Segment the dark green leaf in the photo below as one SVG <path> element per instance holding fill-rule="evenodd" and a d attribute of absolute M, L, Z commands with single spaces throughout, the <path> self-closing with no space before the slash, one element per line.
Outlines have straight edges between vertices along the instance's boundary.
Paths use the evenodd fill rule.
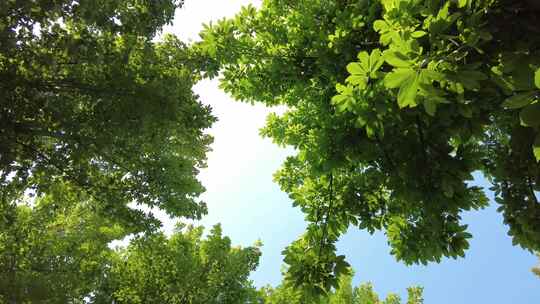
<path fill-rule="evenodd" d="M 503 103 L 502 106 L 509 109 L 516 109 L 521 108 L 533 102 L 534 100 L 535 92 L 525 92 L 523 93 L 519 93 L 506 99 Z"/>
<path fill-rule="evenodd" d="M 520 117 L 522 125 L 527 126 L 535 127 L 540 125 L 540 103 L 536 102 L 538 103 L 531 104 L 523 108 L 520 113 Z"/>

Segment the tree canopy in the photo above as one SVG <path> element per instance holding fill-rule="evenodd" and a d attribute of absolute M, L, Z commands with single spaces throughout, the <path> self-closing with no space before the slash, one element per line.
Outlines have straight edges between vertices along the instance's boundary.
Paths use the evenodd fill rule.
<path fill-rule="evenodd" d="M 472 236 L 460 219 L 463 212 L 488 206 L 484 190 L 469 183 L 478 171 L 490 181 L 513 243 L 531 251 L 540 251 L 540 28 L 537 21 L 540 6 L 531 0 L 314 0 L 308 1 L 264 0 L 261 8 L 245 7 L 236 17 L 205 26 L 201 41 L 188 46 L 172 35 L 157 36 L 164 25 L 169 24 L 183 0 L 29 1 L 3 0 L 0 5 L 0 303 L 251 303 L 398 304 L 402 300 L 394 294 L 381 301 L 369 283 L 353 288 L 351 268 L 334 244 L 350 227 L 386 233 L 393 256 L 407 264 L 437 262 L 446 257 L 463 257 Z M 150 213 L 127 206 L 132 203 L 162 210 L 171 216 L 199 219 L 208 211 L 198 196 L 205 190 L 196 176 L 204 165 L 212 138 L 204 132 L 215 120 L 209 107 L 202 104 L 191 88 L 198 79 L 221 75 L 221 87 L 239 100 L 288 107 L 284 115 L 271 114 L 261 134 L 296 150 L 274 178 L 306 216 L 307 231 L 284 250 L 286 269 L 283 285 L 256 290 L 248 276 L 257 267 L 260 255 L 259 247 L 235 248 L 217 224 L 205 238 L 202 228 L 180 225 L 170 237 L 159 230 L 161 223 Z M 421 287 L 409 288 L 409 304 L 423 303 Z M 110 242 L 132 236 L 128 246 L 113 249 Z"/>
<path fill-rule="evenodd" d="M 269 286 L 263 287 L 260 291 L 261 298 L 261 303 L 268 304 L 302 304 L 306 303 L 321 304 L 398 304 L 403 303 L 397 294 L 389 294 L 385 300 L 381 300 L 376 292 L 375 292 L 371 283 L 365 283 L 353 288 L 352 283 L 352 271 L 351 274 L 342 275 L 339 279 L 338 285 L 334 290 L 322 295 L 316 295 L 307 293 L 301 289 L 296 289 L 292 286 L 287 284 L 286 282 L 274 288 Z M 407 289 L 408 297 L 407 304 L 423 304 L 423 288 L 419 287 L 411 287 Z"/>
<path fill-rule="evenodd" d="M 95 209 L 104 207 L 89 196 L 80 195 L 66 190 L 67 185 L 56 184 L 50 192 L 36 200 L 33 204 L 20 202 L 11 214 L 5 214 L 11 222 L 0 224 L 0 303 L 203 303 L 246 303 L 257 295 L 248 275 L 257 268 L 260 255 L 259 245 L 244 248 L 232 247 L 230 239 L 222 235 L 221 228 L 217 225 L 203 238 L 203 228 L 180 225 L 169 238 L 159 231 L 149 231 L 135 235 L 128 246 L 112 249 L 109 242 L 123 238 L 128 232 L 116 221 L 101 216 Z"/>
<path fill-rule="evenodd" d="M 222 303 L 248 303 L 257 294 L 248 275 L 258 267 L 260 253 L 259 247 L 231 247 L 230 238 L 222 236 L 222 231 L 219 225 L 213 227 L 206 239 L 202 239 L 203 227 L 187 227 L 180 225 L 177 230 L 170 238 L 161 233 L 144 234 L 131 241 L 128 247 L 115 253 L 111 260 L 103 282 L 93 296 L 93 303 Z"/>
<path fill-rule="evenodd" d="M 176 8 L 182 5 L 183 1 L 70 1 L 1 1 L 0 6 L 0 148 L 0 185 L 2 204 L 8 204 L 28 189 L 40 196 L 56 184 L 70 182 L 73 191 L 84 191 L 108 207 L 101 209 L 129 225 L 139 225 L 142 229 L 157 222 L 125 206 L 130 202 L 160 208 L 172 215 L 199 219 L 206 211 L 206 206 L 196 198 L 204 189 L 196 178 L 199 168 L 204 166 L 211 137 L 202 132 L 215 120 L 208 107 L 201 104 L 190 88 L 197 79 L 190 66 L 187 47 L 174 36 L 163 36 L 158 43 L 153 40 L 163 25 L 171 22 Z"/>
<path fill-rule="evenodd" d="M 334 243 L 351 226 L 371 232 L 382 230 L 386 233 L 393 255 L 407 264 L 437 262 L 443 258 L 464 256 L 471 235 L 461 220 L 462 211 L 487 207 L 488 201 L 482 189 L 470 184 L 473 172 L 482 172 L 492 184 L 499 207 L 514 243 L 530 250 L 540 250 L 540 205 L 537 197 L 540 175 L 540 100 L 540 28 L 537 21 L 538 7 L 530 1 L 482 0 L 280 1 L 266 0 L 260 9 L 247 7 L 234 17 L 207 26 L 200 35 L 204 40 L 193 48 L 204 55 L 203 70 L 207 77 L 221 76 L 221 87 L 239 100 L 287 106 L 288 110 L 284 115 L 271 115 L 261 133 L 279 144 L 294 147 L 298 154 L 287 159 L 274 178 L 304 213 L 310 223 L 305 234 L 285 250 L 289 279 L 299 284 L 325 291 L 337 284 L 339 275 L 348 269 L 345 257 L 336 255 Z"/>
<path fill-rule="evenodd" d="M 111 241 L 123 238 L 128 232 L 113 219 L 103 217 L 95 209 L 103 207 L 87 195 L 77 193 L 69 190 L 68 184 L 57 183 L 49 189 L 49 192 L 32 203 L 19 201 L 16 207 L 2 210 L 2 215 L 5 220 L 0 222 L 0 303 L 84 303 L 83 299 L 97 288 L 99 280 L 103 278 L 113 253 L 108 245 Z"/>

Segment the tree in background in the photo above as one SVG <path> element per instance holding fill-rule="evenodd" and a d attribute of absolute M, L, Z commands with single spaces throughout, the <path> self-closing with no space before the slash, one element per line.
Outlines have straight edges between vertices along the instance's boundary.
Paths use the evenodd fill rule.
<path fill-rule="evenodd" d="M 162 233 L 142 234 L 131 241 L 129 246 L 115 253 L 99 287 L 92 297 L 93 303 L 209 303 L 253 303 L 256 292 L 248 276 L 258 265 L 260 254 L 259 246 L 243 248 L 238 247 L 232 248 L 230 238 L 222 236 L 221 226 L 215 225 L 206 239 L 202 239 L 203 227 L 196 228 L 180 226 L 174 234 L 168 238 Z"/>
<path fill-rule="evenodd" d="M 214 77 L 221 73 L 221 87 L 239 100 L 289 107 L 285 115 L 270 115 L 262 133 L 281 145 L 294 146 L 298 154 L 288 158 L 274 178 L 304 213 L 310 223 L 305 234 L 286 249 L 287 280 L 322 292 L 338 284 L 339 275 L 349 269 L 344 257 L 336 255 L 335 242 L 351 225 L 371 232 L 382 230 L 386 233 L 393 255 L 407 264 L 437 262 L 443 258 L 464 256 L 471 237 L 461 219 L 462 211 L 485 208 L 489 202 L 481 188 L 469 184 L 475 171 L 481 171 L 493 185 L 499 207 L 514 243 L 530 250 L 540 250 L 540 205 L 534 191 L 539 191 L 540 167 L 540 101 L 540 28 L 537 21 L 538 7 L 529 1 L 489 0 L 459 0 L 301 1 L 265 0 L 260 9 L 245 7 L 237 16 L 206 27 L 201 34 L 203 41 L 192 48 L 207 57 L 201 63 L 206 77 Z"/>
<path fill-rule="evenodd" d="M 9 205 L 26 190 L 33 190 L 39 197 L 59 183 L 70 183 L 71 189 L 87 193 L 105 206 L 99 209 L 105 214 L 113 215 L 127 226 L 137 226 L 142 230 L 158 224 L 151 217 L 125 207 L 127 203 L 132 202 L 162 209 L 172 216 L 199 218 L 206 212 L 206 206 L 196 198 L 204 189 L 196 178 L 199 168 L 203 167 L 211 138 L 202 132 L 215 120 L 208 107 L 201 104 L 191 90 L 196 79 L 192 74 L 185 45 L 173 36 L 164 36 L 158 43 L 152 40 L 163 25 L 171 22 L 175 10 L 184 2 L 175 0 L 155 1 L 116 0 L 108 1 L 27 1 L 9 0 L 0 2 L 0 151 L 0 200 L 3 205 Z"/>
<path fill-rule="evenodd" d="M 312 294 L 306 293 L 304 289 L 299 289 L 285 283 L 275 288 L 269 286 L 265 287 L 260 290 L 260 302 L 266 304 L 302 304 L 306 303 L 321 304 L 398 304 L 402 303 L 400 297 L 395 294 L 389 294 L 384 301 L 380 300 L 371 283 L 366 283 L 353 288 L 352 281 L 352 274 L 347 274 L 340 277 L 337 287 L 332 291 L 325 294 Z M 424 289 L 420 287 L 412 287 L 407 289 L 408 293 L 408 297 L 407 304 L 423 304 L 423 299 L 422 294 Z"/>
<path fill-rule="evenodd" d="M 0 303 L 84 303 L 84 298 L 95 290 L 106 269 L 113 252 L 108 246 L 111 241 L 123 237 L 126 233 L 123 227 L 113 220 L 100 216 L 96 209 L 103 206 L 86 195 L 72 190 L 68 184 L 56 183 L 46 195 L 40 197 L 32 204 L 19 202 L 15 208 L 1 211 L 5 221 L 0 221 Z"/>
<path fill-rule="evenodd" d="M 539 265 L 535 267 L 532 268 L 533 273 L 540 277 L 540 262 Z M 540 253 L 537 253 L 537 255 L 540 261 Z"/>
<path fill-rule="evenodd" d="M 39 198 L 32 204 L 20 202 L 9 214 L 3 214 L 10 221 L 0 223 L 0 303 L 109 303 L 201 303 L 244 303 L 255 298 L 256 292 L 248 275 L 257 268 L 260 255 L 259 245 L 245 248 L 231 247 L 230 238 L 222 236 L 220 225 L 215 226 L 206 238 L 202 239 L 203 227 L 180 229 L 169 237 L 155 231 L 136 235 L 126 248 L 110 249 L 110 242 L 118 239 L 130 232 L 113 219 L 103 217 L 95 210 L 104 206 L 85 194 L 72 190 L 68 184 L 55 184 L 46 195 Z"/>

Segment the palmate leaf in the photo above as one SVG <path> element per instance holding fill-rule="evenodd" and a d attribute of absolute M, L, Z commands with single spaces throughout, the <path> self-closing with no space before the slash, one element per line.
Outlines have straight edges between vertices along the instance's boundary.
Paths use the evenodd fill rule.
<path fill-rule="evenodd" d="M 346 66 L 348 72 L 353 75 L 365 75 L 367 72 L 361 64 L 357 62 L 353 62 L 349 64 Z"/>
<path fill-rule="evenodd" d="M 407 68 L 412 66 L 412 63 L 410 59 L 406 56 L 400 53 L 400 52 L 391 51 L 389 52 L 385 52 L 384 57 L 386 62 L 391 65 L 398 68 Z"/>
<path fill-rule="evenodd" d="M 408 106 L 413 107 L 417 105 L 415 100 L 418 92 L 419 78 L 417 74 L 414 74 L 406 80 L 400 88 L 398 95 L 398 104 L 400 108 L 404 108 Z"/>
<path fill-rule="evenodd" d="M 411 68 L 398 68 L 387 74 L 384 80 L 385 87 L 390 88 L 399 88 L 398 97 L 398 105 L 403 108 L 408 106 L 413 107 L 417 105 L 416 98 L 419 89 L 421 89 L 422 95 L 429 99 L 424 105 L 427 113 L 432 116 L 435 115 L 436 107 L 437 102 L 444 102 L 444 99 L 441 94 L 441 91 L 433 87 L 432 82 L 435 80 L 439 80 L 443 79 L 444 75 L 438 72 L 426 69 L 423 69 L 418 72 Z"/>
<path fill-rule="evenodd" d="M 415 72 L 413 69 L 403 68 L 397 68 L 399 69 L 394 69 L 392 72 L 388 73 L 384 79 L 384 85 L 388 88 L 397 88 L 401 86 L 405 81 L 414 76 Z"/>
<path fill-rule="evenodd" d="M 345 81 L 350 84 L 353 85 L 358 85 L 360 89 L 363 89 L 367 87 L 368 76 L 353 75 L 350 75 L 352 76 L 347 77 Z"/>
<path fill-rule="evenodd" d="M 380 68 L 384 62 L 384 56 L 383 58 L 381 51 L 378 49 L 374 49 L 376 50 L 373 50 L 369 58 L 370 72 L 370 77 L 372 78 L 376 78 L 376 74 L 375 74 Z"/>
<path fill-rule="evenodd" d="M 430 86 L 433 81 L 440 81 L 444 80 L 444 74 L 433 70 L 427 69 L 422 69 L 420 72 L 420 77 L 422 82 L 428 84 L 430 84 Z"/>
<path fill-rule="evenodd" d="M 345 82 L 351 85 L 356 85 L 361 89 L 363 89 L 367 87 L 368 79 L 367 72 L 362 66 L 362 65 L 357 62 L 354 62 L 347 65 L 347 69 L 348 71 L 351 75 L 347 78 L 346 78 Z"/>
<path fill-rule="evenodd" d="M 370 77 L 371 78 L 377 78 L 377 70 L 381 67 L 384 62 L 384 58 L 382 58 L 380 49 L 376 49 L 372 51 L 371 55 L 364 51 L 359 53 L 357 56 L 359 60 L 358 62 L 353 62 L 348 64 L 346 68 L 350 75 L 345 82 L 352 85 L 357 85 L 361 89 L 366 89 Z"/>
<path fill-rule="evenodd" d="M 421 78 L 419 73 L 412 69 L 406 68 L 398 68 L 393 71 L 387 74 L 384 80 L 384 85 L 388 88 L 399 88 L 398 97 L 398 104 L 401 109 L 408 106 L 413 107 L 417 105 L 416 100 L 416 96 L 417 96 Z"/>
<path fill-rule="evenodd" d="M 369 54 L 365 51 L 361 52 L 358 55 L 359 62 L 361 66 L 365 71 L 366 72 L 370 72 L 370 58 Z"/>
<path fill-rule="evenodd" d="M 375 20 L 373 24 L 373 29 L 378 32 L 383 33 L 389 30 L 389 26 L 387 22 L 383 20 Z"/>

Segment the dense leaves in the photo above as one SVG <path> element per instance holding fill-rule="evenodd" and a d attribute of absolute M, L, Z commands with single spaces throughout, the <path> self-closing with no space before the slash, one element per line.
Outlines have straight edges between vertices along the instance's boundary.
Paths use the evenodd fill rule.
<path fill-rule="evenodd" d="M 347 266 L 342 257 L 335 254 L 334 242 L 352 225 L 369 231 L 384 230 L 395 257 L 407 263 L 425 263 L 464 255 L 471 237 L 460 218 L 463 211 L 485 207 L 488 202 L 481 188 L 469 184 L 475 171 L 481 171 L 491 182 L 514 243 L 531 250 L 540 250 L 540 205 L 535 191 L 540 191 L 539 123 L 540 29 L 537 24 L 538 7 L 529 1 L 485 0 L 444 1 L 434 0 L 328 1 L 300 1 L 266 0 L 260 9 L 246 7 L 235 17 L 207 26 L 201 34 L 203 41 L 193 48 L 208 57 L 203 66 L 207 76 L 214 77 L 221 73 L 221 87 L 238 99 L 271 105 L 285 105 L 289 110 L 281 116 L 271 115 L 262 133 L 281 145 L 293 146 L 299 153 L 287 160 L 274 178 L 302 210 L 310 224 L 305 235 L 285 250 L 289 281 L 323 291 L 337 284 L 339 273 L 346 272 Z"/>
<path fill-rule="evenodd" d="M 148 232 L 136 236 L 126 248 L 110 249 L 110 241 L 121 239 L 128 232 L 113 219 L 101 217 L 95 210 L 103 205 L 74 191 L 67 186 L 56 184 L 48 194 L 41 197 L 33 204 L 21 202 L 12 210 L 0 210 L 9 221 L 0 225 L 0 303 L 209 303 L 244 303 L 257 295 L 248 276 L 258 265 L 260 254 L 258 246 L 244 248 L 232 247 L 230 239 L 222 235 L 220 225 L 215 226 L 207 237 L 202 237 L 203 227 L 194 228 L 181 226 L 169 238 L 160 232 Z"/>
<path fill-rule="evenodd" d="M 0 2 L 0 281 L 0 300 L 12 303 L 240 303 L 262 301 L 273 303 L 400 303 L 396 295 L 381 302 L 369 284 L 352 289 L 350 269 L 344 257 L 336 253 L 335 241 L 351 226 L 372 232 L 383 229 L 396 258 L 407 263 L 425 263 L 464 255 L 470 235 L 461 221 L 462 211 L 484 208 L 488 202 L 481 188 L 469 185 L 473 172 L 480 171 L 491 181 L 514 243 L 530 250 L 540 250 L 540 206 L 538 199 L 540 172 L 540 27 L 536 23 L 539 7 L 531 1 L 490 0 L 264 1 L 261 9 L 246 7 L 237 16 L 206 27 L 202 34 L 203 41 L 189 48 L 172 35 L 153 40 L 163 25 L 169 23 L 182 1 L 126 1 L 8 0 Z M 233 248 L 218 226 L 202 241 L 202 228 L 181 227 L 169 238 L 156 229 L 159 223 L 151 214 L 127 207 L 132 202 L 165 210 L 169 215 L 200 218 L 207 210 L 197 197 L 204 189 L 195 177 L 204 163 L 211 138 L 203 132 L 215 120 L 190 89 L 201 72 L 208 77 L 222 76 L 221 87 L 238 99 L 288 107 L 286 114 L 270 116 L 262 133 L 279 144 L 293 146 L 298 153 L 288 159 L 274 178 L 306 215 L 309 224 L 306 233 L 284 250 L 287 269 L 285 285 L 256 294 L 247 275 L 256 268 L 260 254 L 258 248 Z M 137 232 L 129 246 L 115 251 L 109 248 L 110 242 Z M 409 289 L 409 303 L 422 303 L 421 288 Z"/>
<path fill-rule="evenodd" d="M 202 227 L 196 228 L 179 226 L 177 231 L 169 239 L 161 233 L 147 234 L 134 238 L 128 247 L 118 252 L 113 258 L 104 279 L 103 283 L 93 297 L 93 302 L 98 303 L 221 303 L 246 303 L 256 295 L 252 282 L 248 279 L 249 273 L 257 268 L 260 255 L 259 247 L 238 248 L 232 248 L 230 238 L 222 236 L 220 225 L 215 225 L 206 239 L 202 239 Z"/>
<path fill-rule="evenodd" d="M 209 108 L 201 104 L 190 89 L 197 79 L 193 77 L 185 46 L 174 36 L 164 36 L 159 43 L 152 40 L 163 24 L 170 22 L 182 1 L 26 1 L 8 0 L 0 2 L 0 145 L 0 187 L 2 203 L 6 204 L 29 188 L 40 196 L 58 183 L 69 182 L 71 186 L 94 197 L 105 205 L 104 211 L 131 225 L 143 223 L 139 215 L 124 206 L 131 201 L 160 208 L 172 215 L 198 218 L 207 211 L 205 205 L 196 199 L 203 189 L 196 177 L 199 168 L 203 166 L 210 138 L 202 132 L 214 121 Z"/>
<path fill-rule="evenodd" d="M 397 304 L 404 303 L 398 295 L 394 294 L 389 294 L 385 300 L 380 300 L 371 283 L 366 283 L 353 288 L 352 282 L 352 275 L 344 275 L 339 278 L 337 286 L 334 290 L 323 295 L 315 295 L 307 293 L 303 290 L 284 284 L 280 285 L 275 288 L 269 287 L 263 287 L 260 291 L 261 299 L 261 303 L 270 304 L 302 304 L 306 303 L 321 304 Z M 408 297 L 407 304 L 423 304 L 423 299 L 422 294 L 424 289 L 420 287 L 412 287 L 407 289 L 408 293 Z"/>
<path fill-rule="evenodd" d="M 46 195 L 39 198 L 32 204 L 20 201 L 16 207 L 0 208 L 4 221 L 0 222 L 0 303 L 84 303 L 83 298 L 93 292 L 106 269 L 112 253 L 108 246 L 110 241 L 121 238 L 128 232 L 113 220 L 100 216 L 96 210 L 102 206 L 87 196 L 73 191 L 65 184 L 55 184 Z"/>

